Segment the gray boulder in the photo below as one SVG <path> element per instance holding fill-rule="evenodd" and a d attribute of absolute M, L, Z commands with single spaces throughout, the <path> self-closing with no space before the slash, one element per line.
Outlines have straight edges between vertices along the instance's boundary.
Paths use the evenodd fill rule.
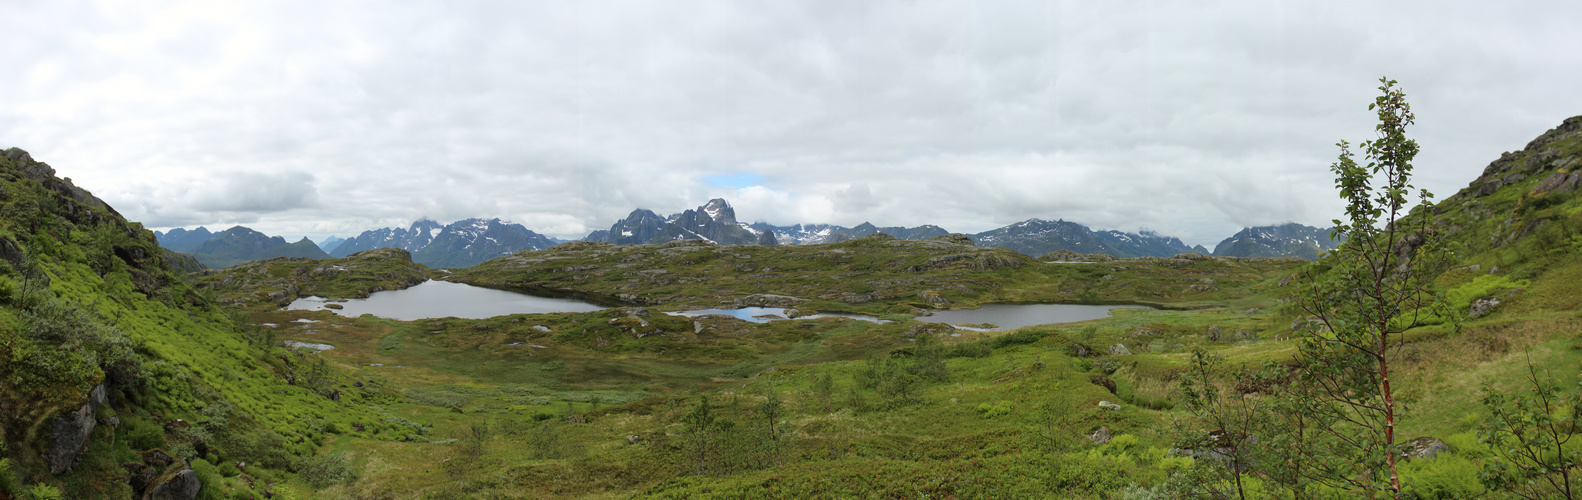
<path fill-rule="evenodd" d="M 1451 451 L 1448 444 L 1439 439 L 1431 437 L 1420 437 L 1401 444 L 1402 459 L 1428 459 L 1435 458 L 1438 454 Z"/>
<path fill-rule="evenodd" d="M 1109 402 L 1110 401 L 1101 401 L 1096 405 L 1100 408 L 1108 409 L 1112 411 L 1118 411 L 1122 408 L 1121 405 Z"/>
<path fill-rule="evenodd" d="M 195 500 L 203 484 L 192 469 L 183 469 L 151 487 L 142 499 L 146 500 Z"/>
<path fill-rule="evenodd" d="M 90 392 L 88 400 L 81 408 L 62 417 L 56 417 L 52 423 L 53 441 L 47 454 L 51 475 L 60 475 L 69 472 L 78 456 L 83 450 L 97 423 L 96 415 L 98 407 L 106 403 L 106 394 L 103 384 L 97 386 Z"/>
<path fill-rule="evenodd" d="M 1497 306 L 1502 302 L 1497 298 L 1489 297 L 1474 300 L 1471 305 L 1468 316 L 1470 318 L 1476 318 L 1488 314 Z"/>
<path fill-rule="evenodd" d="M 1088 436 L 1090 440 L 1093 444 L 1100 445 L 1107 444 L 1110 440 L 1112 436 L 1111 430 L 1106 427 L 1101 427 L 1092 434 Z"/>
<path fill-rule="evenodd" d="M 1109 347 L 1109 353 L 1116 355 L 1130 355 L 1132 354 L 1127 348 L 1124 344 L 1118 343 Z"/>

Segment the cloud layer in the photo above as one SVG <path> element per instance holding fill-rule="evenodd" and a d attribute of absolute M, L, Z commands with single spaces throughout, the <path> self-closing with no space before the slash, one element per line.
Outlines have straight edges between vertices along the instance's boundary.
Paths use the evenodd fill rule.
<path fill-rule="evenodd" d="M 344 236 L 425 216 L 441 220 L 499 216 L 558 237 L 579 237 L 641 207 L 668 214 L 725 196 L 747 221 L 938 226 L 972 233 L 1032 217 L 1073 220 L 1102 228 L 1152 229 L 1210 246 L 1242 226 L 1294 221 L 1318 225 L 1340 215 L 1328 170 L 1337 141 L 1369 139 L 1373 118 L 1367 110 L 1381 74 L 1401 81 L 1419 117 L 1419 185 L 1444 196 L 1466 185 L 1489 161 L 1582 110 L 1582 33 L 1569 21 L 1582 15 L 1577 3 L 1373 2 L 702 2 L 322 3 L 318 2 L 113 4 L 62 1 L 0 4 L 4 72 L 0 72 L 0 147 L 20 146 L 150 228 L 247 225 L 274 235 Z"/>

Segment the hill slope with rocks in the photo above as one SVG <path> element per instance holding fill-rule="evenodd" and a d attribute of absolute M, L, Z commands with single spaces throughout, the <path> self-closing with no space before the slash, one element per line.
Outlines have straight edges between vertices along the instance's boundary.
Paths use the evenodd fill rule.
<path fill-rule="evenodd" d="M 374 392 L 341 386 L 348 382 L 335 369 L 310 370 L 311 359 L 275 346 L 271 336 L 234 318 L 231 312 L 191 285 L 150 231 L 125 219 L 101 200 L 55 175 L 53 168 L 15 147 L 0 156 L 0 262 L 0 354 L 0 498 L 259 498 L 282 486 L 250 481 L 251 477 L 291 478 L 293 464 L 310 464 L 326 427 L 345 430 L 381 421 L 367 406 L 390 401 Z M 250 476 L 243 476 L 222 465 L 247 462 Z"/>

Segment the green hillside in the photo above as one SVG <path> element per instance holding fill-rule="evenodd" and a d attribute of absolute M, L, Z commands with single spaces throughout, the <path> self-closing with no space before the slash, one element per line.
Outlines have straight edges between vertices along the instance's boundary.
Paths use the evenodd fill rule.
<path fill-rule="evenodd" d="M 0 224 L 0 271 L 0 426 L 4 435 L 0 492 L 20 499 L 23 490 L 56 488 L 67 498 L 130 498 L 168 482 L 178 486 L 189 477 L 201 480 L 208 498 L 222 498 L 229 492 L 287 491 L 294 471 L 313 461 L 316 449 L 327 437 L 354 432 L 371 437 L 395 430 L 367 405 L 390 399 L 373 386 L 350 390 L 340 387 L 341 377 L 309 358 L 275 347 L 269 334 L 251 327 L 174 272 L 151 232 L 125 220 L 97 199 L 53 175 L 53 170 L 13 148 L 0 161 L 0 190 L 6 194 Z M 140 484 L 126 464 L 137 463 L 149 472 Z"/>

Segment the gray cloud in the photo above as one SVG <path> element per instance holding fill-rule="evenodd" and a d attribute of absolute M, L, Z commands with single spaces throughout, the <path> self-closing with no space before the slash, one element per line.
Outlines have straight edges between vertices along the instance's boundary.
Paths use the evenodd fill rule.
<path fill-rule="evenodd" d="M 642 207 L 669 214 L 724 195 L 747 221 L 935 225 L 970 233 L 1033 217 L 1066 219 L 1112 229 L 1150 228 L 1209 246 L 1245 225 L 1293 221 L 1319 225 L 1340 214 L 1327 171 L 1336 141 L 1369 139 L 1374 79 L 1386 73 L 1402 82 L 1419 117 L 1419 184 L 1444 196 L 1466 185 L 1486 163 L 1576 113 L 1582 68 L 1582 34 L 1570 24 L 1582 11 L 1575 2 L 1234 2 L 1209 5 L 1166 2 L 857 2 L 653 3 L 478 2 L 379 6 L 310 2 L 105 5 L 85 2 L 7 2 L 0 6 L 1 56 L 8 68 L 0 77 L 0 140 L 25 148 L 149 227 L 246 224 L 272 234 L 326 236 L 432 218 L 503 217 L 560 237 L 578 237 Z M 769 180 L 746 188 L 712 186 L 704 179 L 740 173 L 760 174 Z"/>
<path fill-rule="evenodd" d="M 233 212 L 266 213 L 281 212 L 297 209 L 316 208 L 318 198 L 313 176 L 303 173 L 265 173 L 233 172 L 225 175 L 211 184 L 219 187 L 198 189 L 188 205 L 193 209 L 206 212 Z"/>

